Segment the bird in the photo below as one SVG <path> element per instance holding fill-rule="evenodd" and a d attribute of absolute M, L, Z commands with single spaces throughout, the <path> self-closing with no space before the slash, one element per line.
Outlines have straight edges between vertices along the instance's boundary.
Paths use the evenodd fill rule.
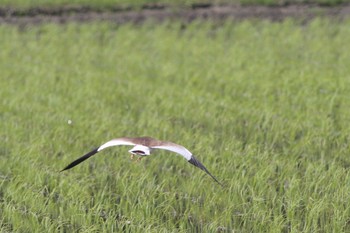
<path fill-rule="evenodd" d="M 197 160 L 191 152 L 183 146 L 169 141 L 163 141 L 155 139 L 151 137 L 122 137 L 120 138 L 116 138 L 109 141 L 96 148 L 70 163 L 65 168 L 60 171 L 62 172 L 72 168 L 94 155 L 103 150 L 109 147 L 116 146 L 133 146 L 133 148 L 128 151 L 131 155 L 130 157 L 133 161 L 135 155 L 140 156 L 136 161 L 139 161 L 146 156 L 149 156 L 156 149 L 161 149 L 169 151 L 174 152 L 182 156 L 191 164 L 207 173 L 210 177 L 214 179 L 219 185 L 223 186 L 207 169 L 202 163 Z"/>

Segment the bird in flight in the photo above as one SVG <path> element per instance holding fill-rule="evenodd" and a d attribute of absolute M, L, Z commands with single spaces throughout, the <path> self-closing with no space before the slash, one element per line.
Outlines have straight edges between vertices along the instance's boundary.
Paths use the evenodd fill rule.
<path fill-rule="evenodd" d="M 131 159 L 133 159 L 135 155 L 140 156 L 136 161 L 140 161 L 143 157 L 150 155 L 154 149 L 161 149 L 170 151 L 174 152 L 184 157 L 188 162 L 206 172 L 210 176 L 219 184 L 223 186 L 206 168 L 203 164 L 196 159 L 189 150 L 182 146 L 168 141 L 162 141 L 149 137 L 138 137 L 134 138 L 128 137 L 119 138 L 113 139 L 109 141 L 89 152 L 83 156 L 77 159 L 65 167 L 61 172 L 72 168 L 104 149 L 109 147 L 125 145 L 130 146 L 135 146 L 128 151 L 131 153 Z"/>

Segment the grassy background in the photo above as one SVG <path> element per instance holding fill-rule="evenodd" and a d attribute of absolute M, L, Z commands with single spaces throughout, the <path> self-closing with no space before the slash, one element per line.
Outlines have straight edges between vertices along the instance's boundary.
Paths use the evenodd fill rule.
<path fill-rule="evenodd" d="M 212 1 L 202 0 L 141 0 L 49 0 L 1 0 L 0 6 L 9 6 L 23 8 L 35 7 L 42 6 L 49 7 L 54 6 L 71 5 L 79 5 L 90 6 L 94 8 L 107 8 L 118 6 L 129 6 L 133 7 L 137 9 L 143 5 L 150 4 L 162 4 L 176 6 L 189 6 L 193 4 L 211 3 L 212 4 L 251 4 L 274 5 L 293 4 L 312 3 L 328 5 L 335 5 L 343 3 L 349 3 L 350 0 L 216 0 Z"/>
<path fill-rule="evenodd" d="M 350 35 L 349 22 L 338 23 L 317 19 L 303 26 L 289 20 L 282 23 L 249 22 L 217 24 L 195 22 L 189 25 L 163 23 L 157 26 L 151 23 L 140 26 L 95 23 L 85 24 L 49 25 L 21 28 L 4 25 L 0 26 L 0 83 L 0 228 L 2 232 L 115 232 L 123 230 L 127 232 L 231 232 L 350 232 L 350 211 L 348 203 L 350 196 L 349 156 L 350 102 Z M 114 148 L 106 150 L 70 171 L 58 173 L 68 163 L 109 139 L 125 135 L 130 136 L 148 135 L 177 142 L 189 148 L 226 187 L 222 189 L 203 172 L 171 153 L 159 152 L 138 163 L 131 162 L 126 148 Z"/>

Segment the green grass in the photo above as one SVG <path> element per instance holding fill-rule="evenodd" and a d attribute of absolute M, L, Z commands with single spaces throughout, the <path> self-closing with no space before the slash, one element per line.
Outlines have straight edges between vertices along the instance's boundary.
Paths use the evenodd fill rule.
<path fill-rule="evenodd" d="M 281 23 L 251 22 L 217 24 L 195 22 L 184 27 L 179 23 L 155 25 L 151 23 L 140 26 L 93 23 L 88 24 L 48 25 L 23 28 L 0 25 L 0 84 L 0 232 L 259 232 L 348 232 L 350 216 L 349 134 L 350 124 L 350 35 L 349 22 L 338 23 L 317 19 L 303 26 L 291 21 Z M 159 152 L 137 163 L 131 162 L 126 148 L 112 148 L 104 151 L 73 169 L 63 173 L 57 172 L 70 162 L 93 148 L 114 137 L 147 135 L 184 144 L 225 186 L 224 190 L 202 171 L 192 166 L 182 158 L 166 152 Z"/>
<path fill-rule="evenodd" d="M 71 6 L 80 5 L 89 6 L 95 8 L 99 8 L 106 9 L 117 6 L 124 7 L 133 7 L 136 9 L 146 4 L 163 4 L 173 6 L 189 6 L 193 4 L 211 3 L 216 4 L 254 4 L 271 5 L 292 4 L 309 3 L 313 3 L 327 5 L 335 5 L 343 3 L 349 3 L 350 0 L 217 0 L 213 1 L 203 0 L 141 0 L 49 0 L 1 0 L 0 6 L 8 6 L 20 8 L 41 7 L 63 6 L 67 5 Z"/>

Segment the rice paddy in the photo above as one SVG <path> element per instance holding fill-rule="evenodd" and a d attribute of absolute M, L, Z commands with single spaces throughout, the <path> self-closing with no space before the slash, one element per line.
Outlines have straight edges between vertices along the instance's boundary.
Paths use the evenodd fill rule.
<path fill-rule="evenodd" d="M 348 21 L 336 22 L 325 19 L 316 19 L 305 25 L 289 20 L 279 23 L 251 21 L 215 23 L 209 22 L 146 24 L 138 25 L 120 25 L 101 23 L 29 26 L 24 28 L 6 25 L 0 25 L 0 91 L 0 232 L 341 232 L 350 232 L 350 178 L 349 174 L 350 112 L 350 31 Z M 226 187 L 220 188 L 211 178 L 179 156 L 163 150 L 137 163 L 130 160 L 127 148 L 119 147 L 107 149 L 73 169 L 63 173 L 58 173 L 68 163 L 108 140 L 119 136 L 150 136 L 179 143 L 188 148 Z"/>

